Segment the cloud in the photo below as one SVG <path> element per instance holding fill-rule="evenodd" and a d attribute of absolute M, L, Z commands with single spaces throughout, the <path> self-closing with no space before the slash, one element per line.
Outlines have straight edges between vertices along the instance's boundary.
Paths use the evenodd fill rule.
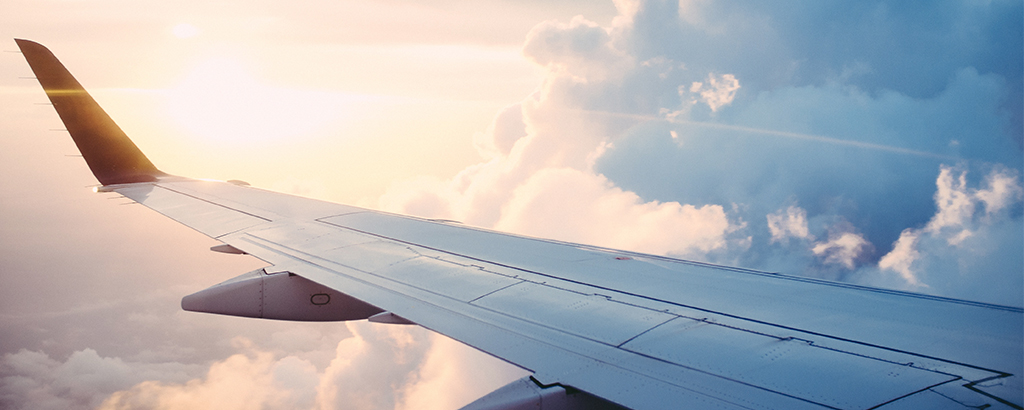
<path fill-rule="evenodd" d="M 967 191 L 966 172 L 961 172 L 957 178 L 953 177 L 954 172 L 952 168 L 943 166 L 936 182 L 937 189 L 934 197 L 938 211 L 928 223 L 926 230 L 935 233 L 951 229 L 960 230 L 973 216 L 976 205 L 973 196 Z M 961 235 L 949 236 L 950 245 L 955 245 L 954 240 Z"/>
<path fill-rule="evenodd" d="M 766 216 L 768 227 L 771 234 L 771 243 L 785 240 L 790 237 L 799 238 L 809 238 L 813 239 L 808 230 L 806 210 L 796 206 L 789 206 L 787 209 L 778 211 Z"/>
<path fill-rule="evenodd" d="M 1019 176 L 1012 171 L 1004 168 L 997 168 L 988 174 L 985 182 L 987 188 L 976 190 L 973 196 L 979 201 L 984 204 L 986 216 L 990 216 L 998 214 L 1005 209 L 1013 204 L 1020 201 L 1024 195 L 1024 191 L 1018 182 Z"/>
<path fill-rule="evenodd" d="M 523 47 L 523 54 L 536 63 L 554 72 L 580 82 L 597 81 L 606 81 L 614 78 L 632 63 L 630 57 L 615 48 L 608 30 L 580 16 L 575 16 L 568 24 L 555 21 L 542 22 L 531 30 Z"/>
<path fill-rule="evenodd" d="M 435 334 L 431 334 L 431 346 L 422 365 L 414 377 L 414 382 L 407 385 L 401 393 L 402 399 L 396 408 L 398 410 L 443 410 L 458 409 L 474 400 L 515 380 L 528 376 L 529 372 L 497 361 L 483 353 L 467 347 L 451 339 Z"/>
<path fill-rule="evenodd" d="M 926 285 L 921 284 L 911 268 L 911 265 L 921 256 L 917 249 L 918 233 L 911 229 L 906 229 L 901 234 L 898 240 L 894 243 L 892 251 L 881 258 L 878 264 L 879 269 L 892 271 L 898 273 L 903 280 L 912 288 L 918 288 Z"/>
<path fill-rule="evenodd" d="M 450 178 L 423 176 L 394 184 L 379 201 L 382 208 L 523 233 L 784 272 L 1019 306 L 1024 292 L 1024 220 L 1021 202 L 1022 25 L 1020 1 L 946 2 L 922 6 L 880 1 L 833 3 L 808 1 L 784 9 L 760 2 L 617 1 L 620 16 L 604 26 L 583 17 L 539 23 L 527 36 L 522 53 L 544 71 L 544 82 L 527 98 L 506 106 L 473 141 L 483 160 Z M 103 271 L 128 271 L 141 256 L 160 259 L 159 267 L 133 284 L 105 279 L 117 293 L 78 292 L 82 283 L 99 283 L 84 270 L 74 278 L 59 277 L 57 290 L 89 301 L 23 296 L 60 305 L 43 313 L 5 312 L 6 342 L 37 348 L 6 353 L 0 363 L 0 408 L 194 407 L 224 399 L 266 408 L 425 408 L 432 404 L 455 405 L 472 399 L 466 384 L 501 385 L 476 352 L 418 328 L 267 323 L 231 318 L 195 319 L 151 307 L 175 306 L 182 289 L 155 294 L 139 290 L 174 287 L 165 278 L 197 285 L 209 270 L 236 270 L 204 259 L 201 266 L 185 264 L 156 244 L 98 258 L 82 253 L 63 261 L 51 257 L 18 271 L 67 272 L 88 265 Z M 9 251 L 74 247 L 52 232 L 41 242 L 15 241 Z M 280 101 L 308 100 L 335 107 L 351 104 L 314 93 L 285 95 Z M 224 27 L 253 27 L 232 33 L 276 33 L 247 16 Z M 140 238 L 94 238 L 95 229 L 78 229 L 93 242 L 143 244 Z M 282 187 L 314 195 L 323 187 L 297 178 Z M 129 224 L 146 234 L 168 222 L 156 217 Z M 183 86 L 218 78 L 216 66 L 185 79 Z M 231 90 L 254 86 L 251 78 L 226 82 Z M 103 304 L 125 290 L 138 298 Z M 96 225 L 124 218 L 121 208 Z M 205 28 L 203 38 L 230 38 Z M 35 212 L 62 201 L 29 205 Z M 73 222 L 66 212 L 52 220 Z M 231 343 L 233 335 L 252 341 Z"/>
<path fill-rule="evenodd" d="M 616 188 L 601 175 L 594 176 L 583 171 L 565 168 L 550 168 L 535 173 L 514 191 L 512 196 L 502 210 L 502 219 L 495 225 L 497 229 L 541 237 L 556 237 L 572 241 L 585 242 L 622 249 L 677 255 L 702 255 L 727 247 L 727 235 L 740 227 L 730 221 L 723 207 L 718 205 L 706 205 L 699 207 L 674 203 L 643 202 L 636 194 Z"/>
<path fill-rule="evenodd" d="M 486 132 L 474 134 L 474 144 L 478 152 L 484 157 L 489 159 L 510 154 L 515 142 L 527 135 L 526 126 L 524 122 L 521 104 L 517 103 L 509 106 L 500 111 L 486 131 Z"/>
<path fill-rule="evenodd" d="M 430 343 L 425 329 L 403 326 L 386 326 L 362 324 L 358 326 L 349 325 L 356 337 L 343 340 L 338 344 L 336 356 L 325 370 L 317 388 L 317 408 L 325 410 L 350 408 L 367 409 L 393 409 L 401 399 L 400 395 L 403 387 L 412 382 L 416 370 L 421 364 Z M 388 363 L 384 367 L 379 363 Z"/>
<path fill-rule="evenodd" d="M 547 77 L 540 89 L 527 99 L 500 112 L 486 132 L 473 140 L 486 161 L 467 168 L 449 181 L 426 177 L 395 183 L 379 201 L 382 209 L 461 221 L 526 234 L 651 252 L 696 256 L 722 251 L 734 243 L 741 247 L 744 238 L 731 236 L 745 223 L 729 216 L 724 206 L 716 204 L 688 205 L 672 201 L 649 201 L 616 186 L 592 168 L 594 164 L 612 144 L 616 131 L 637 121 L 592 114 L 604 110 L 618 111 L 622 105 L 607 93 L 622 95 L 637 69 L 654 76 L 673 69 L 658 61 L 642 64 L 616 47 L 616 28 L 603 28 L 578 16 L 568 23 L 542 22 L 530 32 L 523 48 L 524 55 L 547 69 Z M 716 108 L 728 103 L 739 84 L 732 75 L 708 75 L 709 86 L 700 97 Z"/>
<path fill-rule="evenodd" d="M 1012 132 L 1020 136 L 1020 105 L 1022 56 L 1022 23 L 1018 17 L 1023 8 L 1019 2 L 999 1 L 985 3 L 953 2 L 921 6 L 883 0 L 822 3 L 803 0 L 785 8 L 751 1 L 725 3 L 686 0 L 679 2 L 633 2 L 635 26 L 643 26 L 626 35 L 628 42 L 643 53 L 641 60 L 658 53 L 685 62 L 691 69 L 734 73 L 749 89 L 758 93 L 786 87 L 821 86 L 829 82 L 841 81 L 872 93 L 887 89 L 914 98 L 930 98 L 941 93 L 947 80 L 964 67 L 974 67 L 981 75 L 993 74 L 1006 80 L 1015 96 L 999 101 L 1007 113 L 1015 117 Z"/>
<path fill-rule="evenodd" d="M 499 113 L 488 130 L 474 138 L 484 160 L 450 179 L 424 178 L 394 184 L 379 204 L 385 209 L 460 220 L 472 224 L 527 234 L 862 283 L 920 289 L 949 296 L 1009 300 L 1019 286 L 987 294 L 961 291 L 937 283 L 963 277 L 980 259 L 947 259 L 927 281 L 918 272 L 938 231 L 946 245 L 965 249 L 1008 236 L 1003 227 L 1021 223 L 1016 181 L 1021 155 L 1019 115 L 1013 109 L 1020 106 L 1019 61 L 1006 62 L 972 50 L 973 45 L 1020 57 L 1021 51 L 990 37 L 999 30 L 1022 33 L 1021 23 L 994 15 L 1020 6 L 1007 3 L 938 5 L 921 14 L 885 1 L 838 5 L 804 4 L 794 12 L 755 4 L 733 6 L 709 2 L 620 1 L 620 16 L 604 27 L 578 16 L 567 23 L 544 22 L 530 32 L 522 53 L 547 71 L 544 82 L 531 96 Z M 1021 250 L 999 244 L 988 251 L 984 269 L 1006 282 L 1020 269 Z M 971 181 L 942 170 L 956 162 L 977 170 L 1000 169 L 982 189 L 963 190 Z M 984 27 L 975 32 L 948 33 L 948 25 Z M 821 19 L 838 7 L 846 11 L 838 20 Z"/>
<path fill-rule="evenodd" d="M 924 288 L 934 293 L 996 300 L 1005 304 L 1019 304 L 1021 261 L 1020 253 L 1024 242 L 1013 230 L 1022 226 L 1019 206 L 1023 196 L 1018 172 L 1002 167 L 993 168 L 985 178 L 981 188 L 971 188 L 967 181 L 968 171 L 943 165 L 936 180 L 935 202 L 937 211 L 924 227 L 905 229 L 890 251 L 879 260 L 878 267 L 882 273 L 897 274 L 904 282 L 902 287 L 920 290 Z"/>
<path fill-rule="evenodd" d="M 204 376 L 183 381 L 173 381 L 159 375 L 150 375 L 136 384 L 122 387 L 119 391 L 95 391 L 96 395 L 109 394 L 98 407 L 102 409 L 276 408 L 361 409 L 392 409 L 401 399 L 403 386 L 411 384 L 431 345 L 424 328 L 374 325 L 365 322 L 343 324 L 353 334 L 337 343 L 329 363 L 321 370 L 311 361 L 292 354 L 264 348 L 245 338 L 235 338 L 232 342 L 237 352 L 210 365 Z M 307 344 L 299 334 L 295 343 Z"/>
<path fill-rule="evenodd" d="M 850 232 L 844 232 L 830 237 L 828 241 L 816 244 L 811 250 L 816 255 L 823 258 L 825 263 L 841 265 L 848 269 L 855 269 L 857 259 L 862 258 L 865 252 L 871 249 L 871 244 L 858 234 Z"/>
<path fill-rule="evenodd" d="M 849 86 L 783 88 L 746 98 L 741 93 L 712 119 L 694 108 L 673 123 L 635 127 L 620 136 L 596 162 L 595 169 L 623 189 L 633 191 L 645 199 L 695 204 L 716 203 L 739 203 L 751 206 L 744 219 L 759 219 L 794 200 L 804 205 L 809 217 L 825 214 L 838 214 L 855 224 L 871 243 L 892 243 L 904 228 L 926 222 L 932 214 L 935 170 L 950 158 L 966 156 L 979 163 L 1017 164 L 1020 152 L 1012 138 L 1003 131 L 1005 123 L 995 104 L 1001 96 L 999 82 L 967 70 L 952 79 L 946 92 L 931 99 L 916 99 L 890 92 L 875 96 Z M 860 143 L 941 154 L 933 157 L 859 146 Z M 850 144 L 777 135 L 774 131 L 819 135 Z M 975 110 L 979 105 L 963 109 L 964 100 L 973 100 L 989 108 Z M 968 143 L 950 147 L 949 141 L 971 135 Z M 719 124 L 745 127 L 741 129 L 715 126 Z M 668 131 L 675 131 L 679 138 L 671 139 Z M 684 109 L 679 103 L 668 110 Z"/>
<path fill-rule="evenodd" d="M 235 343 L 242 352 L 212 364 L 204 378 L 190 380 L 184 383 L 170 383 L 160 380 L 148 380 L 135 385 L 128 389 L 116 392 L 104 400 L 98 409 L 186 409 L 203 408 L 236 409 L 297 407 L 308 407 L 313 403 L 307 392 L 312 391 L 307 384 L 316 380 L 316 368 L 308 362 L 291 356 L 276 360 L 273 353 L 258 350 L 246 339 L 236 339 Z"/>
<path fill-rule="evenodd" d="M 693 101 L 700 101 L 706 103 L 713 112 L 719 111 L 718 109 L 731 103 L 735 97 L 736 93 L 740 88 L 739 82 L 733 74 L 727 74 L 717 77 L 710 73 L 707 78 L 706 83 L 702 82 L 693 82 L 689 88 L 689 92 L 700 96 Z M 682 94 L 684 89 L 681 86 L 680 93 Z"/>
<path fill-rule="evenodd" d="M 193 409 L 197 408 L 238 409 L 263 408 L 275 409 L 294 408 L 341 409 L 454 408 L 465 404 L 510 381 L 525 376 L 525 372 L 451 340 L 418 327 L 346 322 L 336 326 L 347 327 L 351 335 L 326 348 L 331 356 L 323 363 L 307 349 L 324 349 L 319 336 L 302 328 L 274 334 L 272 342 L 262 346 L 242 336 L 230 340 L 234 353 L 206 365 L 171 362 L 142 362 L 102 356 L 92 349 L 77 351 L 61 362 L 42 352 L 27 350 L 6 354 L 0 362 L 0 407 L 28 409 Z"/>
<path fill-rule="evenodd" d="M 131 362 L 118 358 L 102 357 L 94 350 L 89 348 L 73 352 L 63 363 L 42 352 L 23 349 L 15 353 L 5 354 L 0 362 L 0 407 L 27 409 L 91 409 L 99 407 L 107 396 L 150 378 L 172 381 L 183 380 L 196 367 L 178 363 L 153 363 Z"/>

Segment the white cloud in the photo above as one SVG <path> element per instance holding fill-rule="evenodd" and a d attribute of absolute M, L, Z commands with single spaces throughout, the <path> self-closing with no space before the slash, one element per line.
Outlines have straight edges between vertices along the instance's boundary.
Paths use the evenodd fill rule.
<path fill-rule="evenodd" d="M 456 213 L 457 204 L 450 203 L 450 199 L 458 195 L 453 189 L 448 182 L 432 176 L 421 176 L 414 178 L 393 183 L 386 193 L 380 197 L 378 206 L 382 209 L 405 214 L 417 215 L 424 217 L 448 219 L 458 219 L 465 218 L 464 214 Z"/>
<path fill-rule="evenodd" d="M 726 247 L 728 234 L 740 227 L 730 221 L 724 209 L 718 205 L 706 205 L 699 207 L 674 203 L 644 202 L 634 193 L 616 188 L 602 176 L 567 168 L 550 168 L 535 173 L 515 190 L 511 198 L 502 209 L 502 217 L 495 227 L 502 230 L 624 249 L 682 256 L 700 256 Z"/>
<path fill-rule="evenodd" d="M 149 363 L 125 361 L 119 358 L 102 357 L 94 349 L 85 349 L 73 352 L 64 362 L 56 361 L 44 352 L 24 350 L 14 353 L 5 354 L 0 364 L 3 376 L 0 380 L 0 407 L 30 409 L 97 409 L 108 395 L 150 378 L 166 380 L 180 380 L 191 371 L 193 366 L 176 363 Z"/>
<path fill-rule="evenodd" d="M 985 205 L 985 211 L 987 215 L 997 214 L 1008 206 L 1021 200 L 1024 193 L 1021 186 L 1018 182 L 1018 175 L 1011 173 L 1008 169 L 999 168 L 990 173 L 986 178 L 987 189 L 980 189 L 974 192 L 974 197 Z"/>
<path fill-rule="evenodd" d="M 943 166 L 936 182 L 937 189 L 934 198 L 938 211 L 929 222 L 925 229 L 930 232 L 935 233 L 950 229 L 960 230 L 973 216 L 975 208 L 975 202 L 966 186 L 966 171 L 962 171 L 958 176 L 954 177 L 954 168 Z"/>
<path fill-rule="evenodd" d="M 713 74 L 709 74 L 706 80 L 706 84 L 702 82 L 695 82 L 690 85 L 689 92 L 697 95 L 693 100 L 706 103 L 714 113 L 722 107 L 732 103 L 740 86 L 738 79 L 732 74 L 725 74 L 717 77 Z"/>
<path fill-rule="evenodd" d="M 430 345 L 427 330 L 412 326 L 378 325 L 365 322 L 346 322 L 355 337 L 343 340 L 337 344 L 336 356 L 322 373 L 317 388 L 316 408 L 324 410 L 353 408 L 360 409 L 392 409 L 401 399 L 401 391 L 404 386 L 414 381 L 415 371 L 421 364 Z"/>
<path fill-rule="evenodd" d="M 816 255 L 823 258 L 823 261 L 828 264 L 837 264 L 851 270 L 855 268 L 858 260 L 862 258 L 871 248 L 871 244 L 860 235 L 852 232 L 843 232 L 830 236 L 828 241 L 818 243 L 812 248 L 812 252 Z"/>
<path fill-rule="evenodd" d="M 498 113 L 486 132 L 475 134 L 473 142 L 479 153 L 484 157 L 489 159 L 499 156 L 509 155 L 515 142 L 527 134 L 522 111 L 522 106 L 518 103 L 506 107 Z"/>
<path fill-rule="evenodd" d="M 555 75 L 564 75 L 578 82 L 603 81 L 617 78 L 634 63 L 631 57 L 616 48 L 608 30 L 580 16 L 576 16 L 567 23 L 552 21 L 540 23 L 531 30 L 523 47 L 523 54 L 538 64 L 547 67 Z"/>
<path fill-rule="evenodd" d="M 971 296 L 975 298 L 977 284 L 994 275 L 1002 275 L 999 280 L 1010 295 L 1020 288 L 1020 235 L 1009 233 L 1021 223 L 1019 217 L 1013 217 L 1007 210 L 1020 203 L 1022 190 L 1015 172 L 1002 167 L 995 168 L 985 177 L 983 189 L 976 189 L 968 186 L 966 170 L 942 165 L 936 181 L 935 203 L 938 210 L 923 228 L 904 230 L 890 252 L 881 258 L 878 265 L 882 272 L 895 272 L 909 288 L 935 287 L 941 285 L 940 293 L 957 294 L 955 287 L 971 287 Z M 983 204 L 986 212 L 976 211 Z M 1002 266 L 1002 261 L 1009 262 L 1009 267 Z M 1007 303 L 1007 299 L 1001 296 L 1001 303 Z M 1000 295 L 1004 292 L 989 292 Z M 965 280 L 973 284 L 964 285 Z"/>
<path fill-rule="evenodd" d="M 129 361 L 116 357 L 103 357 L 90 348 L 75 352 L 62 362 L 42 352 L 25 350 L 4 355 L 0 364 L 0 407 L 26 409 L 119 409 L 274 409 L 313 408 L 323 410 L 340 409 L 457 408 L 510 381 L 524 376 L 526 372 L 444 337 L 415 326 L 382 325 L 365 322 L 348 322 L 334 325 L 347 328 L 351 336 L 323 347 L 323 337 L 310 329 L 296 328 L 273 334 L 268 348 L 243 337 L 236 337 L 230 342 L 235 352 L 208 365 Z M 330 351 L 331 358 L 320 368 L 315 350 Z"/>
<path fill-rule="evenodd" d="M 457 409 L 510 382 L 529 375 L 529 372 L 498 361 L 479 351 L 470 348 L 450 339 L 436 334 L 431 334 L 431 347 L 422 365 L 416 373 L 415 380 L 403 389 L 401 402 L 396 406 L 396 410 L 446 410 Z"/>
<path fill-rule="evenodd" d="M 145 381 L 111 395 L 97 408 L 102 409 L 152 409 L 183 410 L 201 408 L 234 409 L 306 407 L 312 404 L 305 392 L 310 391 L 309 386 L 301 383 L 316 379 L 316 368 L 310 363 L 290 356 L 277 360 L 272 353 L 259 350 L 246 339 L 236 339 L 236 343 L 242 352 L 212 364 L 203 379 L 194 379 L 184 383 L 169 383 L 157 380 Z"/>
<path fill-rule="evenodd" d="M 919 233 L 912 229 L 906 229 L 901 234 L 898 240 L 894 243 L 892 251 L 881 258 L 878 264 L 879 269 L 894 271 L 909 285 L 914 288 L 923 286 L 915 275 L 911 267 L 915 261 L 921 256 L 916 247 Z"/>
<path fill-rule="evenodd" d="M 872 14 L 840 3 L 788 9 L 726 6 L 718 2 L 650 2 L 617 0 L 621 16 L 608 28 L 578 17 L 567 23 L 547 22 L 532 30 L 523 52 L 548 71 L 544 85 L 526 100 L 507 107 L 475 142 L 487 161 L 468 168 L 452 179 L 422 177 L 394 185 L 379 202 L 387 209 L 618 247 L 701 258 L 706 253 L 747 251 L 752 241 L 732 237 L 751 234 L 755 248 L 746 266 L 772 269 L 777 260 L 790 273 L 811 273 L 820 263 L 837 270 L 859 268 L 869 282 L 887 274 L 907 289 L 1020 305 L 1022 261 L 1019 166 L 1020 57 L 1020 23 L 1008 27 L 985 16 L 1019 16 L 1020 3 L 936 3 L 944 12 Z M 476 359 L 464 359 L 417 330 L 353 328 L 354 338 L 289 329 L 225 355 L 222 334 L 247 334 L 252 322 L 227 327 L 184 325 L 178 316 L 143 311 L 127 319 L 147 330 L 130 336 L 142 341 L 144 351 L 110 355 L 110 334 L 128 340 L 123 321 L 102 318 L 110 311 L 32 326 L 17 324 L 18 343 L 72 321 L 71 332 L 39 337 L 62 354 L 24 350 L 3 356 L 0 408 L 94 408 L 107 399 L 110 404 L 191 404 L 222 388 L 224 396 L 272 407 L 336 408 L 355 401 L 369 407 L 412 408 L 467 400 L 463 385 Z M 960 169 L 942 170 L 934 192 L 931 188 L 939 158 L 916 159 L 696 125 L 709 119 L 742 127 L 815 134 L 926 151 L 988 164 L 1001 162 L 1016 169 L 996 168 L 976 190 Z M 662 108 L 690 124 L 652 133 L 672 144 L 629 145 L 626 136 L 645 132 L 630 115 L 654 117 Z M 300 92 L 280 99 L 294 107 L 347 107 L 348 102 Z M 871 266 L 863 258 L 875 237 L 895 242 L 892 250 Z M 616 151 L 628 153 L 616 175 L 594 165 Z M 314 196 L 323 187 L 295 179 L 284 188 Z M 133 259 L 108 258 L 96 265 L 113 272 Z M 831 221 L 846 215 L 859 230 L 837 230 Z M 227 81 L 236 98 L 235 86 L 252 88 L 257 79 Z M 178 278 L 197 269 L 180 269 L 151 276 Z M 744 226 L 742 217 L 754 221 L 766 216 L 768 225 Z M 944 26 L 980 28 L 950 35 Z M 777 259 L 759 260 L 767 243 Z M 804 208 L 778 209 L 795 197 Z M 821 32 L 819 22 L 828 20 L 834 32 Z M 80 338 L 97 329 L 108 330 L 100 337 Z M 197 85 L 207 80 L 193 76 L 184 85 Z M 255 135 L 282 130 L 263 126 Z M 921 28 L 911 37 L 905 27 Z"/>
<path fill-rule="evenodd" d="M 395 183 L 380 200 L 381 209 L 429 217 L 453 219 L 476 225 L 536 236 L 642 251 L 699 258 L 728 249 L 733 242 L 739 249 L 748 246 L 744 239 L 732 237 L 746 225 L 738 218 L 731 218 L 720 204 L 691 205 L 672 201 L 646 201 L 635 193 L 620 188 L 593 170 L 594 164 L 613 144 L 620 131 L 640 121 L 615 115 L 628 109 L 630 102 L 624 93 L 635 92 L 639 99 L 651 84 L 638 85 L 636 90 L 622 88 L 626 82 L 664 82 L 685 68 L 672 61 L 654 58 L 637 65 L 635 57 L 618 47 L 629 21 L 618 19 L 610 29 L 576 16 L 568 23 L 547 22 L 539 24 L 528 36 L 522 53 L 547 69 L 547 76 L 539 90 L 519 104 L 511 105 L 498 114 L 488 131 L 473 138 L 475 146 L 488 161 L 466 168 L 449 181 L 426 176 Z M 715 109 L 731 102 L 739 85 L 733 75 L 709 75 L 699 97 Z M 634 9 L 628 3 L 619 8 Z M 673 105 L 679 105 L 678 94 Z"/>
<path fill-rule="evenodd" d="M 771 234 L 771 243 L 779 242 L 791 237 L 801 239 L 815 239 L 810 233 L 808 227 L 806 210 L 797 206 L 790 206 L 784 210 L 781 209 L 776 212 L 766 216 L 768 227 Z"/>

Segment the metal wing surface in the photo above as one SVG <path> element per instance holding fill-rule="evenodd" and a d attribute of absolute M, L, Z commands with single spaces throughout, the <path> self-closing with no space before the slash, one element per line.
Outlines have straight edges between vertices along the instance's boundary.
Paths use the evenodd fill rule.
<path fill-rule="evenodd" d="M 369 319 L 381 322 L 418 324 L 533 372 L 532 376 L 470 404 L 469 408 L 549 408 L 624 407 L 638 409 L 812 409 L 1021 408 L 1024 320 L 1022 309 L 728 267 L 507 234 L 444 221 L 427 220 L 281 194 L 232 183 L 196 180 L 166 175 L 126 146 L 127 136 L 101 139 L 131 160 L 95 158 L 88 134 L 67 126 L 106 191 L 118 193 L 228 245 L 217 250 L 248 253 L 272 265 L 184 299 L 184 308 L 257 317 L 304 320 Z M 66 107 L 93 107 L 72 98 L 92 100 L 80 85 L 44 80 L 57 61 L 41 44 L 18 39 L 18 43 L 65 123 L 85 123 L 100 107 L 62 111 Z M 321 314 L 335 308 L 340 317 Z"/>

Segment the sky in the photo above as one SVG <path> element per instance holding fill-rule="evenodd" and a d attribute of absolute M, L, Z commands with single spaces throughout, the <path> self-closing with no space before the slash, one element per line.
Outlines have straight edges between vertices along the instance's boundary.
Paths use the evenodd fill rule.
<path fill-rule="evenodd" d="M 180 297 L 262 266 L 253 258 L 209 252 L 218 243 L 124 199 L 90 190 L 96 184 L 11 39 L 28 38 L 48 46 L 160 169 L 175 175 L 247 181 L 255 186 L 339 202 L 538 236 L 811 277 L 1016 306 L 1024 305 L 1024 206 L 1022 200 L 1024 85 L 1024 11 L 1019 1 L 882 2 L 876 1 L 763 3 L 694 1 L 383 1 L 237 2 L 39 1 L 7 0 L 0 8 L 0 180 L 0 407 L 29 409 L 244 408 L 387 409 L 456 408 L 527 373 L 520 369 L 415 326 L 265 321 L 182 312 Z"/>

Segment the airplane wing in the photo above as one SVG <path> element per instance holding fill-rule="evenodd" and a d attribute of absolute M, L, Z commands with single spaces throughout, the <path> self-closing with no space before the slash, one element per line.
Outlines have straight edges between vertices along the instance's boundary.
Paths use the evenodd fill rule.
<path fill-rule="evenodd" d="M 158 170 L 110 119 L 48 49 L 37 43 L 18 39 L 18 45 L 105 192 L 116 192 L 223 243 L 212 250 L 253 255 L 271 265 L 185 297 L 181 304 L 186 310 L 286 320 L 359 320 L 423 326 L 532 372 L 531 376 L 508 385 L 469 405 L 466 409 L 527 409 L 624 408 L 641 409 L 1022 409 L 1024 360 L 1024 312 L 1017 308 L 709 264 L 502 233 L 444 221 L 422 219 L 266 191 L 239 183 L 204 181 L 169 175 Z"/>

